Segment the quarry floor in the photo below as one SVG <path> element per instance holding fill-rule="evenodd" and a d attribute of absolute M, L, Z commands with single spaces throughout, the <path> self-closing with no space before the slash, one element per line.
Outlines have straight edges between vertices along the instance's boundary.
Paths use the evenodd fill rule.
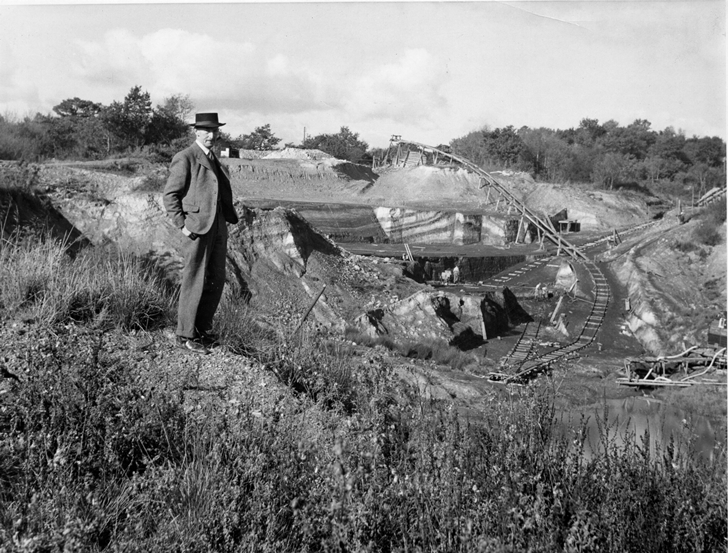
<path fill-rule="evenodd" d="M 602 263 L 602 271 L 609 281 L 612 295 L 604 324 L 595 343 L 582 352 L 580 357 L 555 365 L 549 374 L 538 378 L 532 385 L 554 389 L 558 409 L 565 413 L 599 412 L 607 401 L 616 411 L 644 396 L 657 405 L 671 405 L 710 419 L 723 430 L 717 435 L 725 436 L 725 390 L 694 387 L 685 391 L 641 391 L 617 386 L 616 379 L 622 370 L 625 358 L 642 354 L 644 347 L 626 328 L 625 300 L 629 291 L 609 266 Z M 453 401 L 462 412 L 477 418 L 479 406 L 491 401 L 507 400 L 513 393 L 522 393 L 514 388 L 488 382 L 485 377 L 498 367 L 498 361 L 513 348 L 524 328 L 521 324 L 499 338 L 490 339 L 473 353 L 483 358 L 482 366 L 463 372 L 427 361 L 403 358 L 381 347 L 371 348 L 353 345 L 352 350 L 356 358 L 389 366 L 403 378 L 419 388 L 423 396 L 436 400 Z M 308 188 L 293 180 L 279 182 L 262 175 L 259 181 L 239 185 L 237 193 L 245 205 L 265 207 L 306 205 L 314 209 L 326 210 L 328 205 L 354 209 L 377 204 L 361 201 L 361 187 L 337 178 L 316 181 L 316 187 Z M 114 202 L 116 197 L 138 185 L 115 175 L 101 174 L 89 169 L 83 171 L 83 190 L 71 191 L 66 184 L 61 210 L 80 221 L 98 216 L 90 208 L 85 212 L 78 207 L 92 191 L 94 203 Z M 547 245 L 546 252 L 539 251 L 537 244 L 513 245 L 507 248 L 484 245 L 413 244 L 409 246 L 415 257 L 492 257 L 523 256 L 527 259 L 556 253 L 555 245 Z M 549 317 L 556 303 L 528 300 L 526 291 L 541 283 L 553 282 L 557 269 L 556 257 L 547 264 L 506 282 L 517 294 L 523 293 L 522 305 L 534 317 Z M 567 316 L 567 330 L 577 329 L 589 313 L 590 278 L 582 275 L 577 296 L 565 300 L 564 311 Z M 339 246 L 357 256 L 400 259 L 404 253 L 403 244 L 375 244 L 363 242 L 337 242 Z M 483 287 L 473 282 L 446 286 L 449 292 L 477 295 L 493 286 L 503 286 L 494 279 L 514 273 L 516 265 L 483 281 Z M 424 202 L 410 196 L 403 204 L 420 205 L 424 209 L 465 209 L 473 203 L 456 199 Z M 637 235 L 621 249 L 610 252 L 605 245 L 590 250 L 589 255 L 607 256 L 611 259 L 628 254 L 634 244 L 640 243 L 643 235 Z M 224 372 L 226 363 L 239 362 L 238 358 L 221 351 L 205 362 L 212 374 Z M 682 281 L 685 288 L 695 287 L 692 272 L 681 278 L 679 272 L 697 264 L 687 258 L 681 267 L 663 269 L 664 273 Z M 595 231 L 565 234 L 565 238 L 577 245 L 585 244 L 606 233 Z M 667 224 L 663 229 L 644 235 L 646 241 L 663 240 L 674 229 Z M 401 298 L 410 289 L 407 283 L 397 281 L 388 292 Z M 658 293 L 669 293 L 673 281 L 658 282 Z M 67 183 L 80 177 L 71 169 L 62 179 Z M 377 284 L 369 281 L 367 293 L 377 294 Z M 637 253 L 646 257 L 655 254 L 645 247 Z M 156 336 L 155 340 L 167 349 L 165 336 Z M 667 244 L 656 254 L 664 259 Z M 349 309 L 367 309 L 363 302 Z M 559 205 L 569 202 L 569 197 L 563 195 Z M 551 198 L 565 192 L 551 190 Z M 539 347 L 539 353 L 547 352 L 550 346 Z"/>

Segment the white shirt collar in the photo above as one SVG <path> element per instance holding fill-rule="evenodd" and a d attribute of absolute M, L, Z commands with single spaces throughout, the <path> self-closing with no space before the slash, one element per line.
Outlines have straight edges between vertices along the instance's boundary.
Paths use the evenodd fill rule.
<path fill-rule="evenodd" d="M 205 156 L 209 157 L 209 154 L 210 150 L 203 145 L 203 144 L 196 140 L 195 143 L 195 144 L 199 146 L 205 155 Z"/>

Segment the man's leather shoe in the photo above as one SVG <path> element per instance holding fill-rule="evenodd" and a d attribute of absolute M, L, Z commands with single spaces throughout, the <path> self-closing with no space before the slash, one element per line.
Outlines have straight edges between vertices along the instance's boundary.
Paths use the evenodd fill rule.
<path fill-rule="evenodd" d="M 210 332 L 201 332 L 199 339 L 204 346 L 209 347 L 214 347 L 219 345 L 219 340 L 218 336 Z"/>
<path fill-rule="evenodd" d="M 184 348 L 188 350 L 196 353 L 205 354 L 209 354 L 210 352 L 205 346 L 201 340 L 199 339 L 188 338 L 180 336 L 177 336 L 177 342 Z"/>

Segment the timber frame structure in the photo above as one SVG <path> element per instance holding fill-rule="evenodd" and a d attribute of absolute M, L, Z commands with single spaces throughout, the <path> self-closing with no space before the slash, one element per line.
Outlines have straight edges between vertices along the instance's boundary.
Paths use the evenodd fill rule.
<path fill-rule="evenodd" d="M 581 250 L 564 239 L 548 217 L 541 217 L 527 207 L 504 185 L 497 180 L 489 173 L 468 160 L 443 149 L 403 139 L 398 135 L 393 135 L 382 165 L 396 167 L 405 167 L 429 164 L 452 167 L 459 167 L 478 176 L 480 180 L 480 188 L 488 188 L 488 198 L 492 191 L 499 196 L 498 206 L 501 201 L 510 208 L 521 214 L 521 221 L 526 220 L 536 228 L 540 239 L 547 238 L 567 254 L 580 261 L 588 261 L 587 257 Z"/>
<path fill-rule="evenodd" d="M 558 246 L 557 255 L 566 254 L 585 267 L 591 278 L 594 285 L 594 297 L 589 315 L 575 340 L 541 355 L 532 356 L 530 349 L 511 356 L 511 362 L 504 368 L 508 371 L 504 373 L 491 373 L 488 379 L 493 382 L 510 383 L 521 383 L 548 369 L 555 363 L 576 356 L 579 351 L 591 345 L 595 340 L 604 320 L 611 296 L 611 291 L 606 278 L 596 263 L 587 257 L 583 251 L 562 238 L 560 234 L 548 217 L 541 217 L 531 210 L 504 185 L 487 172 L 473 163 L 444 149 L 402 139 L 399 135 L 394 135 L 382 164 L 394 167 L 404 167 L 425 164 L 429 161 L 435 165 L 461 168 L 480 177 L 481 188 L 488 187 L 489 198 L 492 191 L 499 196 L 498 205 L 501 201 L 521 214 L 521 221 L 527 220 L 538 230 L 541 240 L 547 238 Z"/>

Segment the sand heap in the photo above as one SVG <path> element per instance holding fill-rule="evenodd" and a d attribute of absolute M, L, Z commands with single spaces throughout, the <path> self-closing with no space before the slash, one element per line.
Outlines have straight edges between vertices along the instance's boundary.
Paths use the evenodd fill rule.
<path fill-rule="evenodd" d="M 480 178 L 462 169 L 425 166 L 413 167 L 386 171 L 367 189 L 360 195 L 370 204 L 398 207 L 430 206 L 477 209 L 484 207 L 486 200 L 486 193 L 480 186 Z"/>

